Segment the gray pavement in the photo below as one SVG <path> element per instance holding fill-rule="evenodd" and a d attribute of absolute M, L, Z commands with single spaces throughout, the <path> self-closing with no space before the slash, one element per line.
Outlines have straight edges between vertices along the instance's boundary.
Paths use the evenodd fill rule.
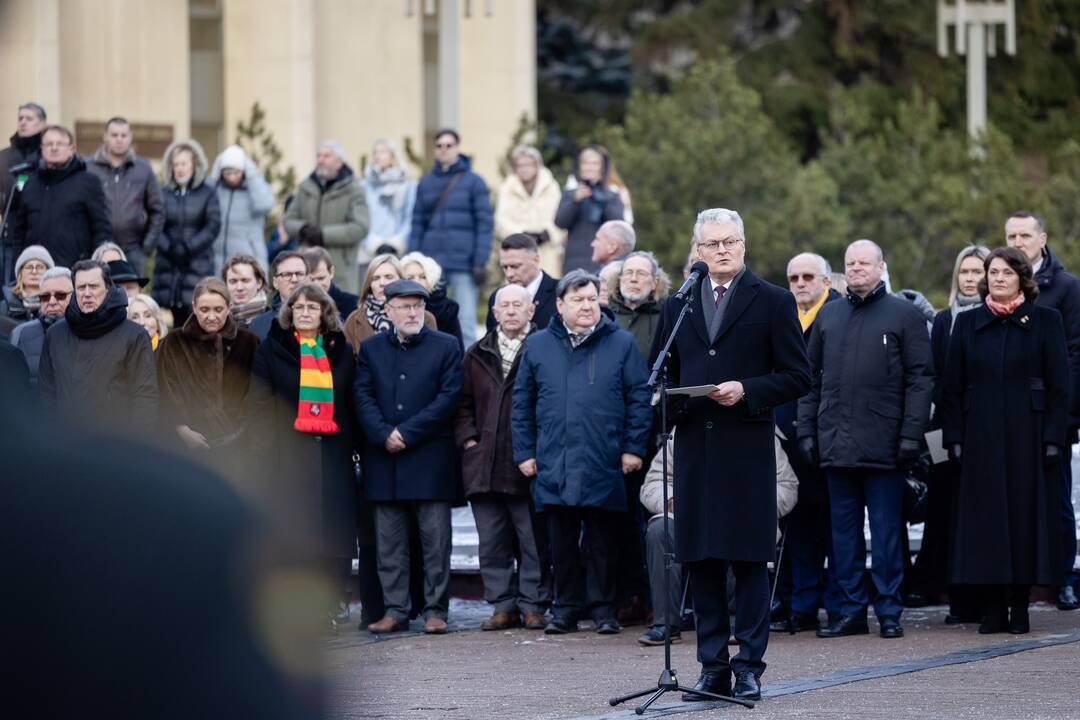
<path fill-rule="evenodd" d="M 905 612 L 906 638 L 885 642 L 874 635 L 825 641 L 808 634 L 772 636 L 764 685 L 767 698 L 751 711 L 736 707 L 682 703 L 677 695 L 668 694 L 645 717 L 727 718 L 750 712 L 749 718 L 841 718 L 880 719 L 956 717 L 1001 720 L 1008 718 L 1080 718 L 1080 612 L 1061 612 L 1044 603 L 1032 606 L 1032 634 L 979 636 L 973 626 L 944 626 L 942 606 Z M 609 708 L 607 698 L 654 686 L 663 664 L 663 648 L 642 648 L 635 641 L 642 628 L 628 628 L 619 636 L 600 636 L 588 631 L 557 637 L 522 630 L 488 633 L 474 629 L 488 611 L 481 603 L 456 601 L 451 610 L 452 633 L 434 638 L 416 632 L 379 639 L 352 629 L 325 640 L 327 666 L 333 695 L 332 718 L 532 718 L 566 720 L 634 717 L 631 705 Z M 673 649 L 673 663 L 683 684 L 693 684 L 698 672 L 691 633 Z"/>

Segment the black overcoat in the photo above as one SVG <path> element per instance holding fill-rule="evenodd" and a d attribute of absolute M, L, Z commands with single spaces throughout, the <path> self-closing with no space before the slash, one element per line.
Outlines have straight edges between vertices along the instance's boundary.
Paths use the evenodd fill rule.
<path fill-rule="evenodd" d="M 214 274 L 214 256 L 213 245 L 221 226 L 220 209 L 216 190 L 207 183 L 203 182 L 193 188 L 179 187 L 167 187 L 162 189 L 165 222 L 157 241 L 157 254 L 154 269 L 151 294 L 162 307 L 190 306 L 194 288 L 201 278 Z"/>
<path fill-rule="evenodd" d="M 958 584 L 1052 584 L 1060 581 L 1060 492 L 1057 472 L 1044 471 L 1044 446 L 1051 443 L 1062 448 L 1062 462 L 1069 461 L 1068 444 L 1069 365 L 1063 324 L 1058 311 L 1025 303 L 1008 318 L 997 318 L 984 306 L 957 317 L 949 347 L 943 391 L 944 444 L 962 444 L 962 468 L 951 547 L 951 580 Z"/>
<path fill-rule="evenodd" d="M 669 386 L 676 387 L 741 381 L 747 397 L 730 408 L 704 397 L 673 402 L 675 426 L 674 496 L 680 509 L 676 532 L 677 556 L 682 562 L 713 558 L 740 561 L 768 561 L 775 557 L 777 510 L 773 407 L 800 397 L 810 387 L 809 368 L 793 295 L 758 278 L 747 267 L 735 288 L 714 341 L 710 343 L 701 302 L 712 295 L 708 277 L 695 289 L 693 311 L 678 330 L 669 361 Z M 665 304 L 662 326 L 665 336 L 673 327 L 682 302 L 672 297 Z"/>
<path fill-rule="evenodd" d="M 353 460 L 356 427 L 351 397 L 355 368 L 352 351 L 343 334 L 335 332 L 327 333 L 323 340 L 333 376 L 334 418 L 340 431 L 330 434 L 315 434 L 296 431 L 293 426 L 299 408 L 300 362 L 299 344 L 291 331 L 286 331 L 275 321 L 255 352 L 247 403 L 248 433 L 253 453 L 253 464 L 260 469 L 261 495 L 269 499 L 276 518 L 288 523 L 287 528 L 321 548 L 320 554 L 327 557 L 352 557 L 356 548 L 355 526 L 356 482 Z"/>
<path fill-rule="evenodd" d="M 459 501 L 461 496 L 457 451 L 454 444 L 453 423 L 462 382 L 462 352 L 457 339 L 445 333 L 430 330 L 425 326 L 405 344 L 391 331 L 379 332 L 361 343 L 353 398 L 365 441 L 363 447 L 364 499 L 376 502 L 407 500 L 438 501 Z M 389 453 L 383 444 L 394 428 L 399 429 L 407 448 L 399 453 Z"/>

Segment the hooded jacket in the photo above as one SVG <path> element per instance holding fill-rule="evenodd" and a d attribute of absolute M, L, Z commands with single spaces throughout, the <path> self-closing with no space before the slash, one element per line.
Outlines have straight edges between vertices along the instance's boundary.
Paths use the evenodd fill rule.
<path fill-rule="evenodd" d="M 1076 434 L 1075 430 L 1080 424 L 1080 280 L 1066 270 L 1059 260 L 1051 251 L 1047 244 L 1043 250 L 1042 264 L 1033 278 L 1039 287 L 1039 294 L 1035 301 L 1037 305 L 1056 309 L 1061 315 L 1064 324 L 1069 360 L 1069 421 L 1071 441 L 1075 441 Z"/>
<path fill-rule="evenodd" d="M 87 170 L 101 182 L 109 214 L 114 241 L 127 252 L 136 251 L 137 256 L 141 257 L 153 250 L 164 223 L 163 206 L 160 187 L 150 163 L 129 150 L 120 166 L 112 166 L 106 147 L 102 146 L 97 150 Z M 136 263 L 136 269 L 141 271 L 141 267 Z"/>
<path fill-rule="evenodd" d="M 268 269 L 268 256 L 265 238 L 265 223 L 267 214 L 273 209 L 275 200 L 272 190 L 250 158 L 245 158 L 244 177 L 239 188 L 229 188 L 221 178 L 222 154 L 215 161 L 208 180 L 209 184 L 215 186 L 221 215 L 221 226 L 214 243 L 214 274 L 219 275 L 226 259 L 237 253 L 247 254 L 256 258 L 265 273 Z"/>
<path fill-rule="evenodd" d="M 418 251 L 435 259 L 445 272 L 462 272 L 486 266 L 491 247 L 493 228 L 493 215 L 486 182 L 472 170 L 469 156 L 460 155 L 456 162 L 445 170 L 438 164 L 420 180 L 412 221 L 409 252 Z M 448 186 L 450 190 L 436 212 L 436 206 Z"/>
<path fill-rule="evenodd" d="M 546 330 L 530 334 L 525 343 L 512 399 L 513 461 L 517 464 L 535 458 L 538 470 L 532 491 L 538 512 L 546 506 L 590 507 L 625 513 L 627 506 L 626 490 L 621 468 L 621 454 L 628 453 L 644 459 L 652 416 L 645 361 L 632 336 L 603 315 L 595 330 L 575 349 L 560 315 L 553 316 Z"/>
<path fill-rule="evenodd" d="M 77 156 L 73 156 L 60 168 L 48 168 L 42 160 L 35 174 L 31 175 L 20 196 L 18 212 L 14 214 L 12 237 L 16 255 L 30 245 L 42 245 L 50 252 L 57 266 L 71 267 L 79 260 L 89 258 L 98 245 L 113 240 L 102 186 L 98 179 L 87 172 L 85 162 Z"/>
<path fill-rule="evenodd" d="M 213 244 L 221 226 L 219 204 L 215 190 L 205 182 L 208 164 L 201 146 L 193 140 L 181 140 L 171 144 L 166 151 L 163 161 L 164 172 L 170 172 L 173 156 L 178 150 L 185 149 L 191 152 L 195 160 L 194 174 L 187 184 L 181 185 L 170 175 L 162 190 L 166 222 L 156 244 L 158 251 L 154 269 L 151 295 L 163 307 L 190 306 L 194 288 L 200 279 L 214 274 Z"/>
<path fill-rule="evenodd" d="M 155 428 L 158 417 L 158 387 L 153 353 L 148 335 L 142 327 L 127 319 L 127 295 L 115 285 L 109 291 L 101 306 L 92 313 L 82 313 L 73 297 L 67 308 L 64 319 L 57 321 L 46 333 L 39 369 L 39 386 L 43 404 L 52 417 L 80 418 L 96 427 L 118 426 L 144 431 Z"/>
<path fill-rule="evenodd" d="M 335 281 L 345 290 L 354 294 L 359 292 L 356 252 L 369 227 L 369 213 L 364 191 L 351 168 L 346 163 L 335 179 L 324 184 L 313 171 L 300 185 L 285 217 L 285 229 L 290 238 L 297 237 L 304 225 L 319 227 L 322 233 L 322 243 L 330 254 L 336 269 Z"/>

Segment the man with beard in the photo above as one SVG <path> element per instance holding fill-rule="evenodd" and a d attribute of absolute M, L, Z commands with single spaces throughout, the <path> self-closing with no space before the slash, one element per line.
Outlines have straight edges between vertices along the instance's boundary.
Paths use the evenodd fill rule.
<path fill-rule="evenodd" d="M 336 280 L 338 285 L 346 291 L 354 294 L 359 292 L 359 276 L 355 270 L 357 248 L 368 232 L 369 214 L 365 192 L 354 172 L 347 164 L 344 151 L 338 143 L 332 140 L 325 140 L 319 144 L 316 155 L 316 166 L 311 175 L 301 183 L 286 214 L 284 225 L 288 236 L 298 238 L 300 248 L 315 246 L 326 247 L 333 259 L 334 266 L 343 270 Z"/>
<path fill-rule="evenodd" d="M 23 323 L 16 327 L 11 336 L 11 344 L 19 349 L 25 357 L 29 368 L 31 385 L 37 386 L 40 362 L 46 332 L 57 321 L 63 317 L 73 295 L 73 286 L 70 269 L 62 267 L 55 267 L 46 271 L 43 277 L 39 294 L 41 313 L 40 318 Z"/>
<path fill-rule="evenodd" d="M 39 370 L 39 386 L 44 407 L 49 416 L 92 422 L 95 427 L 130 428 L 145 431 L 155 426 L 158 418 L 158 386 L 153 353 L 147 333 L 137 324 L 127 319 L 127 298 L 123 290 L 113 284 L 107 264 L 86 259 L 75 264 L 72 273 L 76 301 L 68 305 L 63 319 L 57 322 L 46 332 Z"/>

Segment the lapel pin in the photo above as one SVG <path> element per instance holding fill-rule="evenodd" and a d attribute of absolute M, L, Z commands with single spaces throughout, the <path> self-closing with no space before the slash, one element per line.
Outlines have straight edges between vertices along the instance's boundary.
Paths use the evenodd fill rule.
<path fill-rule="evenodd" d="M 1020 320 L 1022 324 L 1026 324 L 1028 321 L 1029 317 L 1026 315 L 1025 315 Z"/>

